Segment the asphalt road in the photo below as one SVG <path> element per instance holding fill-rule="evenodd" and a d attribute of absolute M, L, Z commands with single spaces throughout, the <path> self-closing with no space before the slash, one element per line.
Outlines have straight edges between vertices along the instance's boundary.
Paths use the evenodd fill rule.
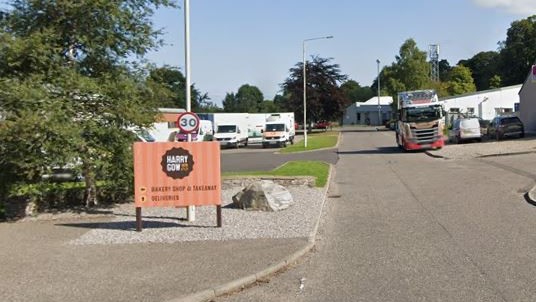
<path fill-rule="evenodd" d="M 402 153 L 395 147 L 392 132 L 357 132 L 344 132 L 339 149 L 339 159 L 317 239 L 315 251 L 291 268 L 258 285 L 229 296 L 215 299 L 220 301 L 536 301 L 536 208 L 525 201 L 523 194 L 536 182 L 536 155 L 532 154 L 463 160 L 448 160 L 432 158 L 421 152 Z"/>
<path fill-rule="evenodd" d="M 221 154 L 221 172 L 228 172 L 253 171 L 266 171 L 274 169 L 289 161 L 301 160 L 322 161 L 326 162 L 330 164 L 335 164 L 338 160 L 338 156 L 336 148 L 298 153 L 283 154 L 279 153 L 280 148 L 262 148 L 262 145 L 256 144 L 258 145 L 250 145 L 246 148 L 234 149 L 222 149 Z"/>

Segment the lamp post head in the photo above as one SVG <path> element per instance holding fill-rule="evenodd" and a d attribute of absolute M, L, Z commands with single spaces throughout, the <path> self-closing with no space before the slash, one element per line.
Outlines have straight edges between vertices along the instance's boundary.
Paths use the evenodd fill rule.
<path fill-rule="evenodd" d="M 377 64 L 380 64 L 380 60 L 378 59 L 376 60 Z"/>

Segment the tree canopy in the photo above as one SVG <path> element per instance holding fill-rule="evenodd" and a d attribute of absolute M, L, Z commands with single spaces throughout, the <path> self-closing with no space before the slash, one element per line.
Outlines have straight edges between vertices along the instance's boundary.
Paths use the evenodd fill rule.
<path fill-rule="evenodd" d="M 132 161 L 130 147 L 134 137 L 128 129 L 146 126 L 154 122 L 157 107 L 148 96 L 149 92 L 134 63 L 127 61 L 133 56 L 141 57 L 159 45 L 159 30 L 154 29 L 150 18 L 157 7 L 174 5 L 170 0 L 77 1 L 61 0 L 54 1 L 14 0 L 8 2 L 11 8 L 4 12 L 0 25 L 4 29 L 0 33 L 0 107 L 6 113 L 0 132 L 0 180 L 2 184 L 0 194 L 5 195 L 12 185 L 18 182 L 37 183 L 42 181 L 41 175 L 55 166 L 72 165 L 84 175 L 86 189 L 86 205 L 97 204 L 97 180 L 113 180 L 113 184 L 109 182 L 111 192 L 132 193 Z"/>
<path fill-rule="evenodd" d="M 227 93 L 225 98 L 222 103 L 223 103 L 225 113 L 226 112 L 237 112 L 254 113 L 261 112 L 263 105 L 264 97 L 260 89 L 254 86 L 248 84 L 244 84 L 239 88 L 237 93 Z"/>
<path fill-rule="evenodd" d="M 507 32 L 507 39 L 501 44 L 499 65 L 501 77 L 504 85 L 516 85 L 524 82 L 530 69 L 531 65 L 535 63 L 536 59 L 536 31 L 536 15 L 524 19 L 513 22 Z"/>
<path fill-rule="evenodd" d="M 308 121 L 328 120 L 332 120 L 340 118 L 347 104 L 350 102 L 339 85 L 347 79 L 347 75 L 342 74 L 338 64 L 332 64 L 330 59 L 313 56 L 312 61 L 306 63 L 307 111 Z M 285 98 L 285 108 L 290 111 L 295 112 L 296 120 L 303 123 L 303 67 L 303 63 L 297 63 L 294 67 L 290 69 L 290 75 L 281 86 L 283 90 L 283 94 Z"/>

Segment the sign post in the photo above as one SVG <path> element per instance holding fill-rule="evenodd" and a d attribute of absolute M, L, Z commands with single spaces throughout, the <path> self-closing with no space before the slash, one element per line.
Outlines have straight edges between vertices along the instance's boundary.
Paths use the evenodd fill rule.
<path fill-rule="evenodd" d="M 160 143 L 146 143 L 136 142 L 134 146 L 134 182 L 136 213 L 136 231 L 142 231 L 142 219 L 141 211 L 142 207 L 170 207 L 203 206 L 213 205 L 217 206 L 217 225 L 221 228 L 221 183 L 220 160 L 220 146 L 218 142 L 201 142 L 195 143 L 191 142 L 181 143 L 170 142 Z"/>
<path fill-rule="evenodd" d="M 197 114 L 188 111 L 181 114 L 178 118 L 178 126 L 181 132 L 187 134 L 187 141 L 191 143 L 191 134 L 198 130 L 200 124 L 200 120 Z M 187 206 L 187 221 L 195 221 L 195 206 Z"/>

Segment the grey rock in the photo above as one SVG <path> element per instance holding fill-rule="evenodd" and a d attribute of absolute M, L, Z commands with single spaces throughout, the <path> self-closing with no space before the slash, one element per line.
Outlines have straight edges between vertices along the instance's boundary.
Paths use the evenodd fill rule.
<path fill-rule="evenodd" d="M 232 197 L 233 203 L 236 207 L 247 210 L 268 211 L 279 211 L 288 208 L 294 201 L 289 191 L 284 187 L 269 180 L 260 180 L 262 181 L 257 181 L 249 185 Z"/>

